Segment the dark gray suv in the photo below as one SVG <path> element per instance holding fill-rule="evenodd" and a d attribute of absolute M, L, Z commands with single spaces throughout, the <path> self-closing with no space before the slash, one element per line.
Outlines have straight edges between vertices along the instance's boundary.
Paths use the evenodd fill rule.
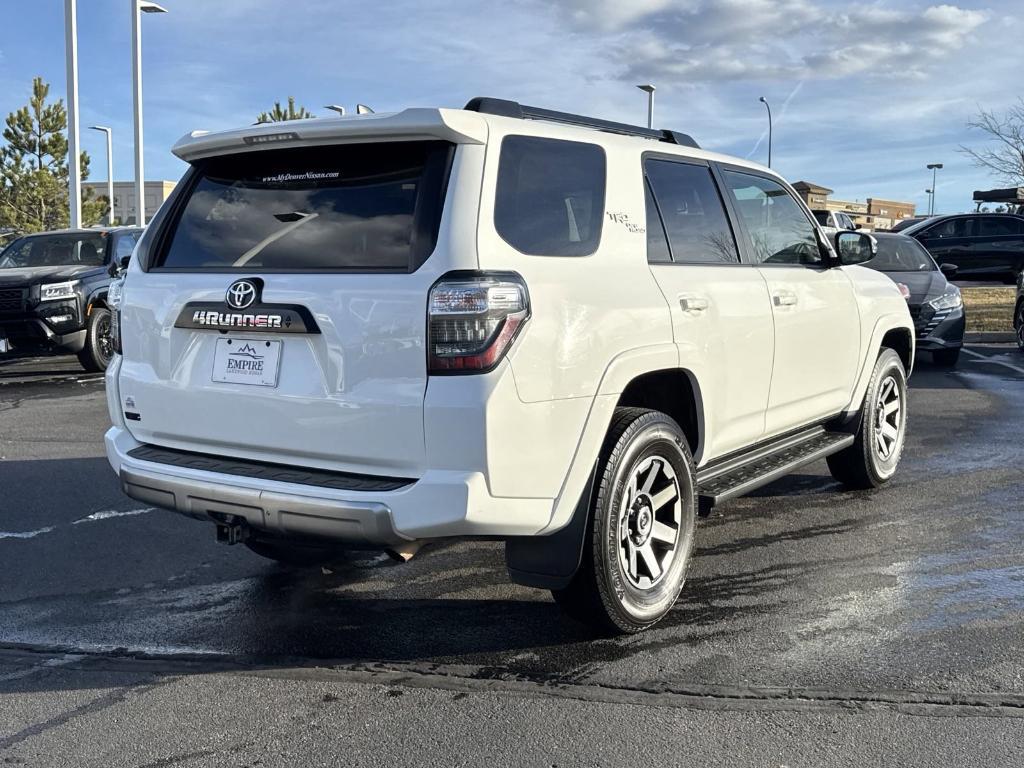
<path fill-rule="evenodd" d="M 937 262 L 954 264 L 958 267 L 957 280 L 998 280 L 1013 285 L 1024 268 L 1024 216 L 1012 214 L 997 214 L 977 213 L 937 216 L 905 229 L 901 233 L 915 238 L 925 246 Z"/>

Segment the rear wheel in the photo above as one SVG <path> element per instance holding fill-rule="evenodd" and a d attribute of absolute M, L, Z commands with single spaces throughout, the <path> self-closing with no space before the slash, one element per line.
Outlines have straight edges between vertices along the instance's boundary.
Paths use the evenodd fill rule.
<path fill-rule="evenodd" d="M 618 408 L 600 457 L 597 491 L 594 497 L 581 566 L 568 588 L 552 592 L 557 602 L 569 615 L 600 630 L 633 634 L 654 624 L 672 608 L 682 587 L 693 545 L 697 508 L 694 465 L 685 437 L 677 424 L 664 413 L 637 408 Z"/>
<path fill-rule="evenodd" d="M 960 348 L 950 349 L 937 350 L 932 353 L 933 362 L 937 365 L 951 368 L 956 366 L 960 356 Z"/>
<path fill-rule="evenodd" d="M 905 370 L 898 353 L 886 347 L 879 355 L 865 395 L 860 415 L 860 424 L 855 441 L 850 447 L 828 457 L 827 462 L 833 477 L 848 487 L 855 489 L 876 488 L 887 482 L 895 473 L 904 447 L 907 418 L 907 391 Z"/>
<path fill-rule="evenodd" d="M 110 363 L 114 353 L 112 331 L 112 315 L 108 309 L 101 307 L 94 307 L 90 314 L 87 329 L 87 336 L 84 348 L 78 355 L 79 360 L 85 370 L 92 372 L 101 372 L 106 370 Z"/>
<path fill-rule="evenodd" d="M 266 538 L 250 538 L 244 542 L 247 548 L 256 554 L 285 565 L 300 567 L 310 567 L 326 563 L 338 557 L 342 552 L 337 548 L 303 544 L 289 541 Z"/>

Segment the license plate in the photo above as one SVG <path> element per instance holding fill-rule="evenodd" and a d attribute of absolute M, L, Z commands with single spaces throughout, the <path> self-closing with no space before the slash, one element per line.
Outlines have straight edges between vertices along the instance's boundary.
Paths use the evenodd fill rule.
<path fill-rule="evenodd" d="M 219 338 L 216 343 L 212 378 L 214 382 L 276 387 L 279 375 L 282 341 L 238 338 Z"/>
<path fill-rule="evenodd" d="M 0 331 L 0 354 L 2 354 L 10 351 L 10 346 L 9 342 L 6 337 L 2 331 Z"/>

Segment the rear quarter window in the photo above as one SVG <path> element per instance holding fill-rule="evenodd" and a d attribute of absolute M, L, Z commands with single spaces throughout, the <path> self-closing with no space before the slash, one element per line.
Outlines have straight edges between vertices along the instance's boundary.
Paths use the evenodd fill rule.
<path fill-rule="evenodd" d="M 506 136 L 502 142 L 499 164 L 494 216 L 496 231 L 507 243 L 523 254 L 545 256 L 585 256 L 594 253 L 600 241 L 605 204 L 606 160 L 603 148 L 593 144 L 527 136 Z"/>
<path fill-rule="evenodd" d="M 154 267 L 194 271 L 414 271 L 434 250 L 454 145 L 438 141 L 369 143 L 259 151 L 216 158 L 197 163 L 195 179 L 162 236 Z"/>

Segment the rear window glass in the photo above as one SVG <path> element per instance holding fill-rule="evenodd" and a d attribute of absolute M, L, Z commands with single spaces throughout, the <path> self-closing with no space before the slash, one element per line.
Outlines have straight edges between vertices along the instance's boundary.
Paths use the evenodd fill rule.
<path fill-rule="evenodd" d="M 604 213 L 606 162 L 603 150 L 594 144 L 524 136 L 508 136 L 502 141 L 495 205 L 495 227 L 501 237 L 520 252 L 531 255 L 580 256 L 592 254 L 599 244 Z"/>
<path fill-rule="evenodd" d="M 157 267 L 194 270 L 287 271 L 374 270 L 413 271 L 431 254 L 436 240 L 453 146 L 444 142 L 422 141 L 361 144 L 261 151 L 228 156 L 197 163 L 197 177 L 172 226 Z"/>

